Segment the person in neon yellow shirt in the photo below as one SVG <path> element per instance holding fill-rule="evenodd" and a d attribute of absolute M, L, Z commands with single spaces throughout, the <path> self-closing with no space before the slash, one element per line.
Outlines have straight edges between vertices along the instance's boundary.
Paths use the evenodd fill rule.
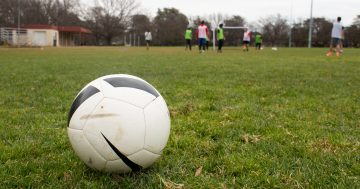
<path fill-rule="evenodd" d="M 217 31 L 218 47 L 218 51 L 216 52 L 221 53 L 222 53 L 222 49 L 224 42 L 225 39 L 224 34 L 223 24 L 220 24 L 218 29 Z"/>
<path fill-rule="evenodd" d="M 186 46 L 185 50 L 188 50 L 188 48 L 191 52 L 192 48 L 191 42 L 192 40 L 192 28 L 190 27 L 188 27 L 185 32 L 185 36 Z"/>
<path fill-rule="evenodd" d="M 262 41 L 262 37 L 260 33 L 259 33 L 257 34 L 256 34 L 255 38 L 255 42 L 256 50 L 261 50 Z"/>

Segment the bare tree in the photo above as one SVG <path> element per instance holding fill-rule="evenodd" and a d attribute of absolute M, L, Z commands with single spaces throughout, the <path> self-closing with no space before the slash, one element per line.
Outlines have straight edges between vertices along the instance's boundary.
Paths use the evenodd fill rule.
<path fill-rule="evenodd" d="M 189 23 L 187 17 L 182 13 L 178 10 L 174 8 L 164 8 L 163 10 L 159 9 L 157 13 L 157 16 L 155 17 L 153 22 L 154 26 L 154 34 L 155 42 L 159 44 L 160 45 L 179 45 L 183 44 L 184 40 L 184 32 L 187 27 Z"/>
<path fill-rule="evenodd" d="M 86 17 L 88 27 L 99 37 L 102 36 L 104 39 L 107 45 L 111 45 L 114 37 L 119 37 L 124 31 L 130 23 L 131 15 L 138 6 L 135 0 L 95 0 L 95 7 L 92 7 Z M 97 38 L 98 43 L 101 38 Z"/>
<path fill-rule="evenodd" d="M 312 46 L 317 47 L 329 46 L 330 44 L 331 33 L 332 27 L 332 23 L 324 18 L 313 18 L 313 22 L 312 39 Z M 306 30 L 309 30 L 309 24 L 310 20 L 308 19 L 306 20 L 305 20 L 303 25 L 305 26 Z M 307 35 L 305 39 L 308 37 Z"/>
<path fill-rule="evenodd" d="M 117 17 L 118 20 L 127 24 L 128 24 L 131 18 L 132 13 L 139 7 L 139 4 L 134 0 L 94 0 L 95 2 L 95 6 L 103 8 L 104 14 L 110 16 Z"/>
<path fill-rule="evenodd" d="M 18 14 L 21 14 L 20 15 L 21 24 L 38 23 L 43 24 L 47 24 L 48 20 L 46 15 L 45 15 L 41 0 L 21 0 L 17 1 L 11 0 L 1 0 L 0 3 L 0 22 L 1 26 L 14 26 L 17 24 L 18 20 Z M 20 13 L 19 12 L 20 9 Z"/>
<path fill-rule="evenodd" d="M 232 46 L 236 46 L 240 45 L 242 40 L 244 31 L 240 30 L 225 30 L 225 38 L 226 36 L 225 44 L 228 45 Z M 244 18 L 238 15 L 234 16 L 231 17 L 231 18 L 224 21 L 226 27 L 227 26 L 244 26 L 246 23 Z"/>
<path fill-rule="evenodd" d="M 299 22 L 294 23 L 291 29 L 292 31 L 292 45 L 296 47 L 303 47 L 307 45 L 308 27 L 309 26 L 304 27 L 304 22 L 301 20 L 297 21 Z"/>
<path fill-rule="evenodd" d="M 283 45 L 287 44 L 288 40 L 288 32 L 290 27 L 287 23 L 287 19 L 280 16 L 282 15 L 279 14 L 275 16 L 270 16 L 266 18 L 260 19 L 259 23 L 262 27 L 263 39 L 264 43 L 267 43 L 272 46 L 281 45 Z"/>
<path fill-rule="evenodd" d="M 43 2 L 43 6 L 46 14 L 49 20 L 49 24 L 54 25 L 82 25 L 82 22 L 79 17 L 80 16 L 79 11 L 81 9 L 80 5 L 79 0 L 42 0 Z"/>
<path fill-rule="evenodd" d="M 220 23 L 224 23 L 225 19 L 226 20 L 230 18 L 226 15 L 219 13 L 213 13 L 215 14 L 211 14 L 205 17 L 208 18 L 205 20 L 207 20 L 211 23 L 211 27 L 214 28 L 218 27 Z"/>
<path fill-rule="evenodd" d="M 21 25 L 32 24 L 39 24 L 62 25 L 78 25 L 82 23 L 78 16 L 78 11 L 80 8 L 79 4 L 79 0 L 21 0 L 17 1 L 11 0 L 0 0 L 0 25 L 5 26 L 13 26 L 17 24 L 18 10 L 20 10 L 20 17 Z"/>
<path fill-rule="evenodd" d="M 17 1 L 11 0 L 1 0 L 0 3 L 0 26 L 5 27 L 3 26 L 8 26 L 15 25 L 17 18 L 17 5 L 18 7 Z"/>
<path fill-rule="evenodd" d="M 348 46 L 355 47 L 359 48 L 360 46 L 360 15 L 358 15 L 354 20 L 353 24 L 349 27 L 345 29 L 345 44 Z"/>
<path fill-rule="evenodd" d="M 130 33 L 136 34 L 136 36 L 140 36 L 141 41 L 140 39 L 141 44 L 145 44 L 144 41 L 145 41 L 144 37 L 145 39 L 144 33 L 147 31 L 152 30 L 152 24 L 149 17 L 145 15 L 141 14 L 137 14 L 132 16 L 131 21 Z"/>
<path fill-rule="evenodd" d="M 104 35 L 103 31 L 104 29 L 102 25 L 103 11 L 101 7 L 93 7 L 87 11 L 87 15 L 85 16 L 86 20 L 86 26 L 91 30 L 93 35 L 95 39 L 95 43 L 96 45 L 100 45 L 100 43 Z"/>

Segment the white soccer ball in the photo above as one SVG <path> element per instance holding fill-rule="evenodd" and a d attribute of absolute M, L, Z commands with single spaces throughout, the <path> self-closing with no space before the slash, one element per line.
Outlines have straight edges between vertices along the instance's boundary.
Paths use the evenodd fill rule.
<path fill-rule="evenodd" d="M 170 118 L 168 109 L 164 99 L 154 87 L 145 81 L 137 77 L 128 75 L 110 75 L 96 79 L 83 88 L 76 97 L 71 107 L 68 120 L 68 134 L 72 147 L 81 160 L 85 162 L 85 164 L 94 169 L 106 172 L 114 172 L 123 173 L 140 170 L 151 166 L 161 155 L 163 150 L 167 143 L 170 132 Z"/>

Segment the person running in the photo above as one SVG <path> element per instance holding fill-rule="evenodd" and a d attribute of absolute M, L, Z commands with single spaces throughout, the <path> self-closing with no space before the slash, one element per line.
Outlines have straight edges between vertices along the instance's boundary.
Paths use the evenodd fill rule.
<path fill-rule="evenodd" d="M 222 53 L 222 49 L 224 42 L 225 39 L 224 34 L 223 24 L 220 24 L 218 29 L 217 31 L 218 47 L 218 51 L 216 52 L 221 53 Z"/>
<path fill-rule="evenodd" d="M 332 56 L 333 55 L 334 47 L 336 48 L 336 56 L 340 56 L 340 46 L 342 35 L 342 30 L 341 17 L 338 17 L 336 22 L 333 23 L 333 25 L 331 35 L 331 39 L 330 48 L 327 54 L 325 55 L 330 56 Z"/>
<path fill-rule="evenodd" d="M 190 27 L 188 27 L 185 32 L 186 47 L 185 49 L 187 52 L 188 48 L 191 52 L 192 48 L 191 42 L 192 40 L 192 28 Z"/>
<path fill-rule="evenodd" d="M 145 34 L 145 38 L 146 42 L 147 50 L 149 50 L 151 41 L 152 41 L 152 36 L 150 31 L 146 31 Z"/>
<path fill-rule="evenodd" d="M 245 30 L 243 40 L 243 51 L 249 51 L 249 46 L 251 37 L 251 33 L 250 30 L 246 29 Z"/>
<path fill-rule="evenodd" d="M 199 50 L 200 53 L 204 53 L 205 52 L 206 44 L 207 40 L 206 40 L 209 35 L 208 27 L 205 25 L 205 21 L 201 21 L 201 23 L 198 27 L 198 29 L 196 35 L 198 40 Z"/>
<path fill-rule="evenodd" d="M 260 33 L 258 33 L 255 37 L 255 42 L 256 50 L 261 50 L 262 42 L 262 37 Z"/>

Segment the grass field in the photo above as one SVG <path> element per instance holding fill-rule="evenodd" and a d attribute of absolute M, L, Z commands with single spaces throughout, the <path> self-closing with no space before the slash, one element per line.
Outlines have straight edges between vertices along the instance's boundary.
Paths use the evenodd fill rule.
<path fill-rule="evenodd" d="M 201 55 L 196 52 L 184 52 L 182 48 L 153 48 L 148 52 L 142 48 L 87 48 L 16 49 L 0 48 L 0 188 L 268 188 L 360 188 L 360 49 L 346 49 L 343 57 L 325 57 L 326 49 L 280 49 L 276 52 L 266 49 L 260 52 L 251 51 L 247 54 L 236 48 L 228 49 L 222 55 L 211 52 Z M 68 112 L 75 96 L 84 85 L 98 77 L 115 73 L 124 73 L 138 76 L 146 80 L 157 88 L 166 99 L 172 118 L 172 126 L 170 138 L 162 157 L 149 169 L 140 172 L 127 174 L 106 174 L 91 170 L 77 157 L 71 147 L 66 133 Z"/>

